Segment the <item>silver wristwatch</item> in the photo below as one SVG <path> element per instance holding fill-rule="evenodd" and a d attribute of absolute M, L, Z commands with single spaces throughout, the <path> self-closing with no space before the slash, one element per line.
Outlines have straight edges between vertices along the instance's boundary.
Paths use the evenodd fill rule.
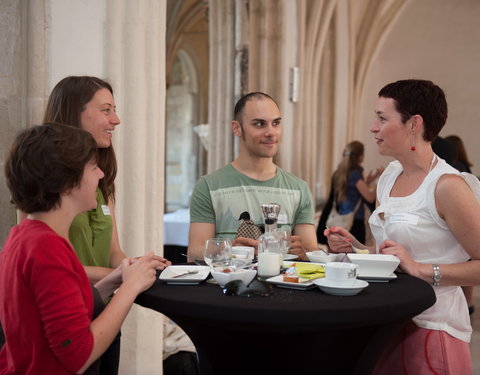
<path fill-rule="evenodd" d="M 433 274 L 432 279 L 433 277 L 433 281 L 432 285 L 435 286 L 439 286 L 442 276 L 440 272 L 440 269 L 438 264 L 433 264 Z"/>

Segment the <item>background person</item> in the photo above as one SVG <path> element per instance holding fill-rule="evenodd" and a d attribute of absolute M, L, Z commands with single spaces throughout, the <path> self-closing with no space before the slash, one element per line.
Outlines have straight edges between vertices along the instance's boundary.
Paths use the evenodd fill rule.
<path fill-rule="evenodd" d="M 455 168 L 461 172 L 465 172 L 472 173 L 470 167 L 474 166 L 470 161 L 467 155 L 466 149 L 462 140 L 459 136 L 455 135 L 451 135 L 444 138 L 453 145 L 454 154 L 451 165 Z"/>
<path fill-rule="evenodd" d="M 454 151 L 452 161 L 450 164 L 455 168 L 461 172 L 466 172 L 471 173 L 471 169 L 469 168 L 473 166 L 468 157 L 466 150 L 463 142 L 459 136 L 451 135 L 444 138 L 451 144 Z M 466 298 L 470 315 L 474 313 L 475 309 L 473 302 L 473 286 L 464 286 L 462 288 Z"/>
<path fill-rule="evenodd" d="M 99 180 L 105 175 L 96 163 L 97 144 L 90 134 L 82 130 L 58 124 L 47 124 L 25 130 L 17 136 L 6 162 L 5 169 L 7 184 L 16 207 L 29 215 L 20 224 L 12 228 L 0 255 L 0 317 L 7 341 L 0 352 L 0 374 L 47 374 L 100 373 L 94 363 L 112 342 L 137 295 L 151 286 L 156 278 L 156 269 L 162 264 L 151 253 L 133 262 L 127 258 L 123 259 L 120 267 L 98 282 L 92 292 L 88 278 L 69 241 L 68 233 L 70 224 L 79 213 L 96 207 L 96 190 Z M 117 291 L 106 308 L 93 320 L 94 314 L 103 309 L 103 301 L 118 287 Z"/>
<path fill-rule="evenodd" d="M 194 189 L 191 200 L 190 211 L 191 217 L 188 252 L 189 258 L 203 257 L 203 247 L 206 239 L 218 236 L 234 239 L 239 225 L 239 218 L 244 212 L 248 212 L 250 218 L 258 225 L 265 223 L 261 208 L 261 204 L 276 203 L 282 206 L 277 226 L 286 226 L 292 229 L 292 244 L 289 252 L 306 259 L 305 251 L 317 249 L 314 222 L 314 210 L 311 193 L 306 182 L 278 167 L 273 160 L 278 151 L 282 133 L 282 118 L 277 104 L 269 95 L 259 92 L 253 92 L 242 97 L 235 106 L 234 119 L 231 124 L 234 135 L 240 139 L 239 155 L 232 163 L 209 175 L 201 177 Z M 238 236 L 233 244 L 257 247 L 259 241 Z"/>
<path fill-rule="evenodd" d="M 337 211 L 341 214 L 347 214 L 353 212 L 357 207 L 352 227 L 347 229 L 361 242 L 365 242 L 366 237 L 365 220 L 366 210 L 365 212 L 364 202 L 371 204 L 369 207 L 374 207 L 376 193 L 372 185 L 381 173 L 383 169 L 377 169 L 374 173 L 370 172 L 365 180 L 363 173 L 364 171 L 362 165 L 364 158 L 364 144 L 358 141 L 351 141 L 345 148 L 340 162 L 332 177 L 331 188 L 329 199 L 332 203 L 328 203 L 322 213 L 317 231 L 318 243 L 326 243 L 326 239 L 323 233 L 332 206 L 336 201 L 337 205 Z"/>
<path fill-rule="evenodd" d="M 381 89 L 375 107 L 375 120 L 370 130 L 374 135 L 380 154 L 394 157 L 397 161 L 391 162 L 380 178 L 377 187 L 377 206 L 369 221 L 376 244 L 370 251 L 394 255 L 400 259 L 400 267 L 405 272 L 433 284 L 437 300 L 433 306 L 411 320 L 386 350 L 378 363 L 374 374 L 427 373 L 473 374 L 469 346 L 472 331 L 466 302 L 460 286 L 478 284 L 480 280 L 480 204 L 480 185 L 477 179 L 467 174 L 463 175 L 433 153 L 431 142 L 438 134 L 444 125 L 447 117 L 447 104 L 443 90 L 429 81 L 419 80 L 402 80 L 387 85 Z M 326 230 L 330 247 L 336 251 L 351 251 L 350 247 Z M 355 246 L 364 247 L 344 228 L 332 228 L 332 231 L 349 238 Z"/>

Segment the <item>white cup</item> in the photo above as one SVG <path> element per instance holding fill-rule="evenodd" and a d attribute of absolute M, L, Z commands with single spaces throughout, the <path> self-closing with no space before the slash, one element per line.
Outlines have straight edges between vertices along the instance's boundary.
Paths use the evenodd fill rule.
<path fill-rule="evenodd" d="M 233 246 L 232 249 L 232 257 L 243 260 L 253 260 L 254 256 L 254 247 L 244 246 Z"/>
<path fill-rule="evenodd" d="M 325 264 L 325 276 L 326 280 L 339 285 L 352 285 L 356 281 L 358 265 L 352 263 L 334 262 L 330 262 Z"/>

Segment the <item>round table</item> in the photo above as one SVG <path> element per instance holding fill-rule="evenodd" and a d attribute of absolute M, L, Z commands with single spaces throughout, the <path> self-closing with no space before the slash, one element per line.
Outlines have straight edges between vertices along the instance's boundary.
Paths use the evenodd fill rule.
<path fill-rule="evenodd" d="M 180 285 L 169 285 L 158 281 L 148 290 L 138 296 L 136 303 L 163 313 L 182 327 L 195 344 L 199 357 L 202 375 L 211 374 L 245 374 L 249 372 L 269 374 L 294 373 L 299 375 L 308 372 L 331 374 L 370 374 L 376 361 L 390 338 L 410 319 L 434 304 L 436 299 L 433 289 L 428 283 L 405 274 L 398 274 L 398 278 L 387 283 L 372 283 L 358 295 L 346 297 L 326 295 L 317 288 L 309 290 L 296 290 L 274 287 L 270 297 L 249 297 L 225 296 L 218 285 L 206 283 L 192 286 Z"/>

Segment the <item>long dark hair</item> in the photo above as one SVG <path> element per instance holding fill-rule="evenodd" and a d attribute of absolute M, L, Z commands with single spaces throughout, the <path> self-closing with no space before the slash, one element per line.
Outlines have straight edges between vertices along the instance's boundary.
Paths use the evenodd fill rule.
<path fill-rule="evenodd" d="M 459 162 L 463 164 L 469 168 L 473 166 L 473 165 L 468 158 L 466 150 L 463 142 L 461 138 L 455 135 L 451 135 L 444 138 L 452 144 L 454 145 L 455 151 L 454 160 L 453 158 L 452 163 L 456 163 Z"/>
<path fill-rule="evenodd" d="M 339 202 L 345 199 L 347 195 L 347 189 L 348 177 L 350 173 L 358 167 L 361 161 L 361 158 L 364 154 L 364 146 L 362 142 L 356 141 L 351 141 L 345 148 L 343 152 L 343 157 L 336 170 L 333 176 L 333 185 L 336 197 L 336 201 Z"/>
<path fill-rule="evenodd" d="M 54 122 L 81 128 L 81 114 L 84 109 L 86 104 L 90 101 L 98 90 L 106 88 L 113 94 L 113 89 L 109 83 L 99 78 L 90 76 L 70 76 L 61 80 L 54 88 L 49 98 L 46 109 L 43 121 L 45 123 Z M 99 187 L 105 199 L 115 201 L 115 186 L 114 182 L 117 172 L 117 164 L 113 144 L 106 148 L 98 148 L 98 164 L 104 173 L 104 177 L 99 183 Z"/>

